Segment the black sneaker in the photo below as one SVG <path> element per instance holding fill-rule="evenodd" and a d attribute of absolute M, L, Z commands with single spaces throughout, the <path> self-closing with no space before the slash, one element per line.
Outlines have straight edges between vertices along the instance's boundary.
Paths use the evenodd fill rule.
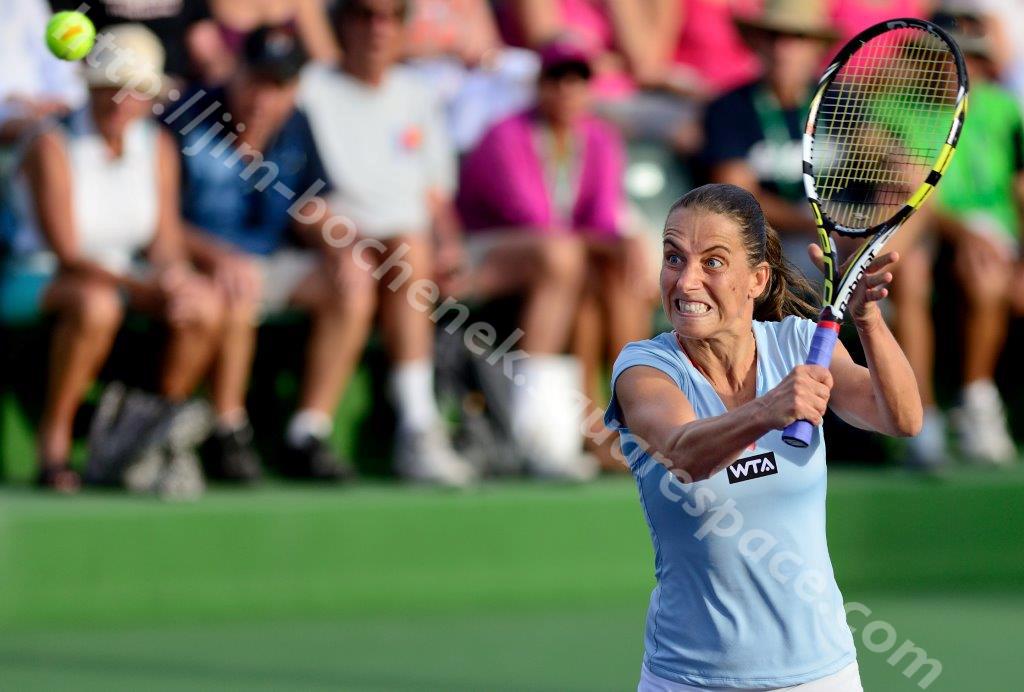
<path fill-rule="evenodd" d="M 299 447 L 285 443 L 281 461 L 281 472 L 285 477 L 323 481 L 342 482 L 351 480 L 357 475 L 354 467 L 347 461 L 339 457 L 330 447 L 326 440 L 311 436 Z"/>
<path fill-rule="evenodd" d="M 259 457 L 253 446 L 253 430 L 247 421 L 237 429 L 230 431 L 217 430 L 208 440 L 203 451 L 204 466 L 208 477 L 212 480 L 216 480 L 248 484 L 259 481 L 262 475 Z"/>

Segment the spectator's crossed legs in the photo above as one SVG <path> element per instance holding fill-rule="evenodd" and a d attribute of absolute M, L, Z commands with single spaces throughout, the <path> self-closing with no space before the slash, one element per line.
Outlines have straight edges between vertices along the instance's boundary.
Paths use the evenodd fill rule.
<path fill-rule="evenodd" d="M 72 491 L 78 484 L 77 476 L 65 470 L 70 454 L 74 416 L 89 386 L 107 357 L 124 314 L 124 307 L 117 286 L 103 278 L 58 273 L 44 295 L 44 309 L 57 315 L 51 348 L 48 387 L 39 434 L 39 446 L 43 474 L 49 474 L 48 484 L 59 490 Z M 166 272 L 158 278 L 134 284 L 127 288 L 130 306 L 166 321 L 169 331 L 160 380 L 161 394 L 173 401 L 183 401 L 192 391 L 208 367 L 220 331 L 222 304 L 210 283 L 181 269 Z"/>

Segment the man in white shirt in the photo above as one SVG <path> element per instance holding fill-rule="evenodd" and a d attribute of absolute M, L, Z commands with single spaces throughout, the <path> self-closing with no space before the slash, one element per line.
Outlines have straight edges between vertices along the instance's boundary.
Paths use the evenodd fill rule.
<path fill-rule="evenodd" d="M 1020 0 L 945 0 L 939 5 L 943 11 L 954 13 L 967 13 L 975 17 L 992 48 L 991 59 L 999 73 L 998 80 L 1006 87 L 1012 90 L 1024 106 L 1024 3 Z"/>
<path fill-rule="evenodd" d="M 451 201 L 456 179 L 455 155 L 445 133 L 442 112 L 430 91 L 403 68 L 394 66 L 401 53 L 406 6 L 404 0 L 342 0 L 335 5 L 333 20 L 344 51 L 343 63 L 339 67 L 312 66 L 303 77 L 299 98 L 308 116 L 325 168 L 336 191 L 331 197 L 331 211 L 350 219 L 364 250 L 361 254 L 378 281 L 378 296 L 383 338 L 393 364 L 389 388 L 399 419 L 394 461 L 398 472 L 409 479 L 462 486 L 472 479 L 472 469 L 454 452 L 444 430 L 433 392 L 433 325 L 428 313 L 412 304 L 405 289 L 415 281 L 445 274 L 459 256 L 459 231 Z"/>
<path fill-rule="evenodd" d="M 9 141 L 17 139 L 31 124 L 46 116 L 63 114 L 84 104 L 86 94 L 84 86 L 77 72 L 77 65 L 59 60 L 48 52 L 44 39 L 46 23 L 51 15 L 44 0 L 0 0 L 0 17 L 4 18 L 0 26 L 0 79 L 0 140 Z"/>

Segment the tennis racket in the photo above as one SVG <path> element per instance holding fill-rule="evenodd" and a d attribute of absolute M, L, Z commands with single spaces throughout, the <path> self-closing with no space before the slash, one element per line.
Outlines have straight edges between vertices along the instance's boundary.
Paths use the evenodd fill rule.
<path fill-rule="evenodd" d="M 828 367 L 849 300 L 865 270 L 885 243 L 928 198 L 950 163 L 963 126 L 967 105 L 968 79 L 963 57 L 957 45 L 942 29 L 929 22 L 913 19 L 897 19 L 880 23 L 855 36 L 839 52 L 822 77 L 810 107 L 803 140 L 805 192 L 813 212 L 824 257 L 823 305 L 806 363 Z M 850 257 L 842 278 L 832 234 L 866 239 L 863 245 Z M 794 447 L 807 447 L 815 427 L 802 419 L 784 428 L 783 439 Z"/>

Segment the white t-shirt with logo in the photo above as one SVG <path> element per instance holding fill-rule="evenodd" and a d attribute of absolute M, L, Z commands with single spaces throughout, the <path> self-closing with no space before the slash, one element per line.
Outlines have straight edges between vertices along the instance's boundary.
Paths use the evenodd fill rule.
<path fill-rule="evenodd" d="M 332 211 L 348 216 L 363 236 L 383 238 L 429 231 L 431 220 L 427 197 L 432 188 L 450 196 L 456 185 L 456 165 L 454 153 L 447 136 L 440 106 L 431 92 L 404 68 L 394 67 L 379 86 L 368 85 L 337 69 L 321 65 L 312 65 L 304 71 L 300 85 L 299 100 L 309 118 L 322 160 L 336 190 L 330 199 Z"/>

